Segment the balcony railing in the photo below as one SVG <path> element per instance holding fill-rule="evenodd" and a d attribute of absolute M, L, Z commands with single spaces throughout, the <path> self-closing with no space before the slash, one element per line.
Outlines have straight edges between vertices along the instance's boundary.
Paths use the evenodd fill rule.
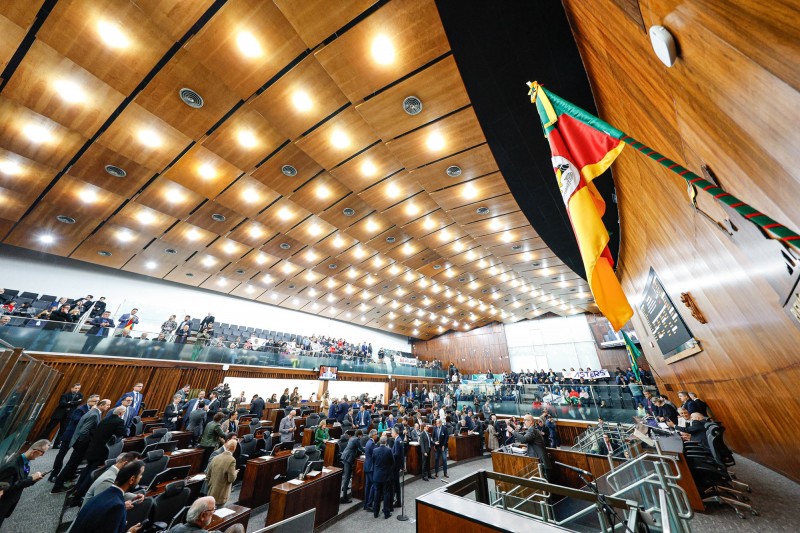
<path fill-rule="evenodd" d="M 258 350 L 248 350 L 237 348 L 202 346 L 198 344 L 183 344 L 149 339 L 145 340 L 121 336 L 119 329 L 115 336 L 102 337 L 76 332 L 77 324 L 31 319 L 25 319 L 20 323 L 15 322 L 0 327 L 0 338 L 10 344 L 34 352 L 98 355 L 129 358 L 228 364 L 315 370 L 321 366 L 337 366 L 340 372 L 353 372 L 443 379 L 447 373 L 443 370 L 395 364 L 389 356 L 379 363 L 366 359 L 299 350 L 287 350 L 271 347 L 263 347 Z M 138 337 L 142 332 L 136 331 Z M 156 334 L 147 336 L 155 338 Z"/>

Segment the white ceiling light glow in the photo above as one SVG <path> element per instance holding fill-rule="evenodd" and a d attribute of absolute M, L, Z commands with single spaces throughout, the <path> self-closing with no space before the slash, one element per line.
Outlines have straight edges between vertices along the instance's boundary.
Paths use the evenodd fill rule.
<path fill-rule="evenodd" d="M 395 49 L 390 39 L 384 35 L 378 35 L 372 40 L 371 53 L 373 58 L 378 64 L 385 65 L 393 63 L 395 59 Z"/>
<path fill-rule="evenodd" d="M 255 58 L 261 56 L 263 52 L 261 45 L 257 39 L 248 31 L 241 31 L 237 34 L 236 41 L 237 45 L 241 53 L 248 58 Z"/>
<path fill-rule="evenodd" d="M 97 23 L 97 30 L 100 37 L 106 45 L 112 48 L 127 48 L 130 44 L 130 40 L 120 28 L 117 24 L 103 20 L 102 20 Z"/>

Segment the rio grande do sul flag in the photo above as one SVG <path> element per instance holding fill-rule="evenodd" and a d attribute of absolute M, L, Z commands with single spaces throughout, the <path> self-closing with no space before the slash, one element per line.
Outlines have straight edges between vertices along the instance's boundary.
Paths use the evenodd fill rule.
<path fill-rule="evenodd" d="M 544 131 L 551 148 L 553 166 L 561 193 L 564 200 L 579 247 L 592 294 L 599 309 L 615 330 L 619 330 L 632 316 L 633 311 L 613 271 L 613 261 L 608 247 L 609 235 L 602 222 L 605 204 L 592 181 L 608 168 L 624 147 L 616 132 L 602 131 L 610 126 L 532 82 L 531 87 L 531 100 L 537 107 Z"/>

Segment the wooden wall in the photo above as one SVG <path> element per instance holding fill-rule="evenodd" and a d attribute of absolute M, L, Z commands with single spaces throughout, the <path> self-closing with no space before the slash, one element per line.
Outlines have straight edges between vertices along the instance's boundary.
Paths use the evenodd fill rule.
<path fill-rule="evenodd" d="M 728 191 L 795 230 L 800 229 L 800 138 L 797 126 L 800 122 L 800 12 L 795 1 L 657 0 L 622 2 L 618 0 L 564 0 L 603 119 L 698 173 L 702 162 L 710 166 Z M 621 221 L 621 252 L 619 271 L 624 288 L 633 302 L 642 292 L 651 265 L 704 349 L 699 355 L 666 365 L 638 312 L 633 320 L 653 371 L 663 390 L 694 389 L 727 426 L 726 441 L 735 451 L 800 481 L 800 426 L 792 422 L 800 412 L 796 391 L 800 376 L 799 356 L 800 330 L 787 318 L 766 278 L 775 264 L 774 257 L 753 258 L 689 205 L 685 181 L 628 147 L 614 166 Z M 655 58 L 645 27 L 661 24 L 675 35 L 681 57 L 672 68 L 666 68 Z M 679 302 L 680 293 L 690 291 L 709 323 L 701 325 Z M 722 219 L 722 211 L 704 198 L 704 208 Z M 635 7 L 639 7 L 644 26 L 639 23 Z"/>
<path fill-rule="evenodd" d="M 427 341 L 420 341 L 412 343 L 412 351 L 419 358 L 427 361 L 438 359 L 442 361 L 445 369 L 453 361 L 461 373 L 484 373 L 489 369 L 496 373 L 510 370 L 510 362 L 508 356 L 508 349 L 503 324 L 496 323 L 465 332 L 450 332 Z"/>
<path fill-rule="evenodd" d="M 192 388 L 209 390 L 224 381 L 224 377 L 266 378 L 307 380 L 315 379 L 315 372 L 289 369 L 262 368 L 232 365 L 225 372 L 221 364 L 176 362 L 105 357 L 35 354 L 36 358 L 43 361 L 63 374 L 63 378 L 44 408 L 29 437 L 34 439 L 42 429 L 58 404 L 59 396 L 65 392 L 75 383 L 81 383 L 84 397 L 96 393 L 115 402 L 137 382 L 144 382 L 143 392 L 147 408 L 162 410 L 171 402 L 172 395 L 185 384 L 190 384 Z M 387 375 L 343 374 L 344 380 L 353 381 L 388 382 Z M 390 386 L 397 386 L 399 390 L 406 390 L 410 384 L 420 384 L 424 381 L 420 378 L 399 379 L 394 377 Z M 280 394 L 281 390 L 264 390 L 259 393 L 266 398 L 274 392 Z"/>

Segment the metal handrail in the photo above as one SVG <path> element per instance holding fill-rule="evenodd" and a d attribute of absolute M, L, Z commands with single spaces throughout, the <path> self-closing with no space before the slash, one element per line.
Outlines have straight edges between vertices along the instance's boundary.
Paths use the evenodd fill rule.
<path fill-rule="evenodd" d="M 639 463 L 645 460 L 652 460 L 663 463 L 664 460 L 670 461 L 674 466 L 677 473 L 676 475 L 672 475 L 664 474 L 665 478 L 670 480 L 677 481 L 681 479 L 681 473 L 675 457 L 671 456 L 648 453 L 639 456 L 634 460 L 628 462 L 611 472 L 607 473 L 606 481 L 610 481 L 611 478 Z"/>

